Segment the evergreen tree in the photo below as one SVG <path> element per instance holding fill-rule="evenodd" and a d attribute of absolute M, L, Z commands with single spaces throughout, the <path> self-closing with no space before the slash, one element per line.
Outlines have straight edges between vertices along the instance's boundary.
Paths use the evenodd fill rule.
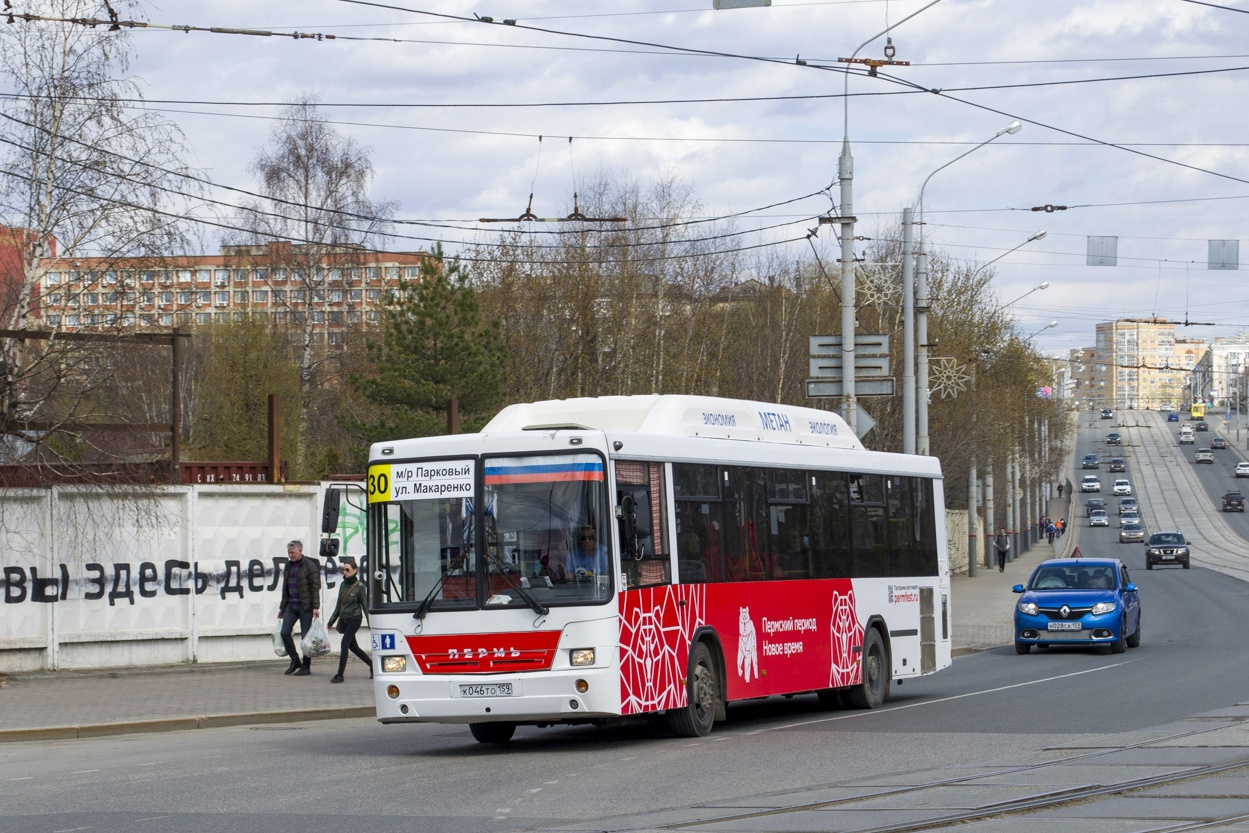
<path fill-rule="evenodd" d="M 346 426 L 366 442 L 403 437 L 431 436 L 446 433 L 448 406 L 456 400 L 463 428 L 473 431 L 492 416 L 503 400 L 503 372 L 505 357 L 498 320 L 482 321 L 475 293 L 461 264 L 457 260 L 444 261 L 441 245 L 422 264 L 419 280 L 402 282 L 384 312 L 380 340 L 369 340 L 366 345 L 374 370 L 370 375 L 352 374 L 352 387 L 376 407 L 372 417 L 345 421 Z"/>

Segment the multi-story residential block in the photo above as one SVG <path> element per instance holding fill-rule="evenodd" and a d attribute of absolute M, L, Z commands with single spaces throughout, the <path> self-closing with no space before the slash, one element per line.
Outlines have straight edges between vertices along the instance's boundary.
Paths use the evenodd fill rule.
<path fill-rule="evenodd" d="M 1246 390 L 1246 380 L 1249 376 L 1249 335 L 1242 334 L 1234 337 L 1220 337 L 1214 339 L 1204 357 L 1196 366 L 1192 381 L 1192 388 L 1197 399 L 1220 405 L 1239 401 L 1244 398 Z"/>
<path fill-rule="evenodd" d="M 383 252 L 354 247 L 311 247 L 279 242 L 253 246 L 224 246 L 218 255 L 151 257 L 114 259 L 60 258 L 49 262 L 39 279 L 37 313 L 47 328 L 71 331 L 164 329 L 240 321 L 261 316 L 276 325 L 302 329 L 308 324 L 316 342 L 331 345 L 340 343 L 346 330 L 379 323 L 380 311 L 402 279 L 416 280 L 427 252 Z"/>
<path fill-rule="evenodd" d="M 1182 406 L 1194 368 L 1206 349 L 1205 341 L 1175 338 L 1175 323 L 1164 318 L 1124 319 L 1097 324 L 1088 401 L 1088 408 L 1156 409 Z"/>

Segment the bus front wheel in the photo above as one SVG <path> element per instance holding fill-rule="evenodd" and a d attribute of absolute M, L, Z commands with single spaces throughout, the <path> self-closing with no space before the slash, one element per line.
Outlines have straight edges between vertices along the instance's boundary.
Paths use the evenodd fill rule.
<path fill-rule="evenodd" d="M 710 651 L 704 643 L 700 642 L 692 647 L 687 684 L 687 705 L 682 708 L 669 710 L 667 714 L 669 727 L 674 734 L 681 737 L 705 737 L 711 732 L 714 722 L 718 697 L 716 668 Z"/>
<path fill-rule="evenodd" d="M 481 743 L 490 744 L 501 744 L 509 742 L 513 737 L 516 727 L 516 723 L 506 722 L 492 722 L 488 723 L 471 723 L 469 727 L 474 739 Z"/>
<path fill-rule="evenodd" d="M 873 709 L 882 705 L 888 696 L 890 679 L 888 662 L 885 648 L 878 631 L 873 628 L 866 631 L 861 655 L 862 679 L 861 683 L 849 689 L 849 699 L 852 706 L 861 709 Z"/>

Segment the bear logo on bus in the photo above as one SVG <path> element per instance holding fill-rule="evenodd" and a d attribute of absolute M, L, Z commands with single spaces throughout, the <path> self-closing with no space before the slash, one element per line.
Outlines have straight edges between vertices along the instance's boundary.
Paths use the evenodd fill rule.
<path fill-rule="evenodd" d="M 741 607 L 739 611 L 739 634 L 737 656 L 737 669 L 739 676 L 742 676 L 745 682 L 750 682 L 752 673 L 756 679 L 759 675 L 758 667 L 756 629 L 750 616 L 748 607 Z"/>

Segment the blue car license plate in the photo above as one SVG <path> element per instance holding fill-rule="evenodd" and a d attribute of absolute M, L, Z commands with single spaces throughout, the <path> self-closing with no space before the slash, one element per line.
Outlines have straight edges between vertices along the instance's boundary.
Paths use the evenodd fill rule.
<path fill-rule="evenodd" d="M 1050 631 L 1078 631 L 1082 629 L 1082 624 L 1079 622 L 1049 622 L 1046 628 Z"/>

